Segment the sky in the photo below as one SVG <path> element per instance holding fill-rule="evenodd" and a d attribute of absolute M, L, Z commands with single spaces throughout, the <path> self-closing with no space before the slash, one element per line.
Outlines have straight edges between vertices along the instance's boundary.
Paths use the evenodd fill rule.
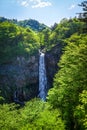
<path fill-rule="evenodd" d="M 43 23 L 49 26 L 51 26 L 55 23 L 59 23 L 63 18 L 72 18 L 76 16 L 77 15 L 76 13 L 82 12 L 81 6 L 80 8 L 78 5 L 79 4 L 84 0 L 0 0 L 0 17 L 5 17 L 5 18 L 21 20 L 29 19 L 33 19 L 37 20 L 41 23 Z"/>

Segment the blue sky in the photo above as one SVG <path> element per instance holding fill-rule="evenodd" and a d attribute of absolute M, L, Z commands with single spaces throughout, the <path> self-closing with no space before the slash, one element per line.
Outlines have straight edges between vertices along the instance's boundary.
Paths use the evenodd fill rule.
<path fill-rule="evenodd" d="M 80 7 L 77 5 L 83 1 L 84 0 L 0 0 L 0 16 L 12 19 L 22 20 L 27 19 L 34 19 L 49 26 L 53 25 L 55 22 L 58 23 L 59 23 L 62 18 L 68 18 L 76 16 L 76 12 L 77 13 L 82 11 L 81 7 Z"/>

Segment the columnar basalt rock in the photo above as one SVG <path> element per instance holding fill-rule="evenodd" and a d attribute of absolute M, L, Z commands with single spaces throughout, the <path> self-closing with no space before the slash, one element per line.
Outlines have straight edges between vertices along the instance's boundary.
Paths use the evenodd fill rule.
<path fill-rule="evenodd" d="M 26 58 L 21 56 L 22 57 L 17 57 L 14 61 L 10 63 L 6 63 L 2 65 L 0 65 L 0 85 L 2 92 L 5 97 L 6 98 L 11 101 L 15 98 L 13 96 L 16 90 L 17 92 L 17 96 L 19 100 L 28 100 L 37 96 L 38 94 L 38 76 L 39 78 L 38 65 L 39 56 L 37 53 L 37 55 L 29 57 L 30 58 Z"/>

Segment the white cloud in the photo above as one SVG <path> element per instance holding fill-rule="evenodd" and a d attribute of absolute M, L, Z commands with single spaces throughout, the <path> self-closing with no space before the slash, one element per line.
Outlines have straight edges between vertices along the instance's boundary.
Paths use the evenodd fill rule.
<path fill-rule="evenodd" d="M 30 6 L 29 5 L 28 1 L 22 1 L 21 4 L 21 6 L 28 7 L 26 6 Z"/>
<path fill-rule="evenodd" d="M 50 2 L 46 1 L 37 0 L 38 2 L 34 5 L 32 5 L 32 8 L 40 8 L 38 7 L 42 8 L 47 6 L 51 6 L 52 4 Z"/>
<path fill-rule="evenodd" d="M 40 2 L 42 0 L 29 0 L 32 2 Z"/>
<path fill-rule="evenodd" d="M 44 0 L 17 0 L 17 1 L 21 6 L 28 7 L 29 5 L 33 8 L 42 8 L 47 6 L 51 6 L 52 5 L 51 2 Z"/>
<path fill-rule="evenodd" d="M 69 10 L 71 10 L 75 8 L 76 6 L 77 5 L 73 4 L 69 7 Z"/>

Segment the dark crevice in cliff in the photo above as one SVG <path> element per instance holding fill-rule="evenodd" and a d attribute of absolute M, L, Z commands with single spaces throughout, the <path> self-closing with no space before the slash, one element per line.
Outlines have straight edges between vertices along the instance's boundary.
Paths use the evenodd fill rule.
<path fill-rule="evenodd" d="M 48 85 L 48 90 L 52 87 L 53 83 L 53 79 L 57 71 L 59 70 L 58 63 L 63 52 L 64 45 L 60 43 L 59 43 L 53 47 L 50 51 L 46 52 L 45 58 L 46 68 L 47 75 Z"/>

